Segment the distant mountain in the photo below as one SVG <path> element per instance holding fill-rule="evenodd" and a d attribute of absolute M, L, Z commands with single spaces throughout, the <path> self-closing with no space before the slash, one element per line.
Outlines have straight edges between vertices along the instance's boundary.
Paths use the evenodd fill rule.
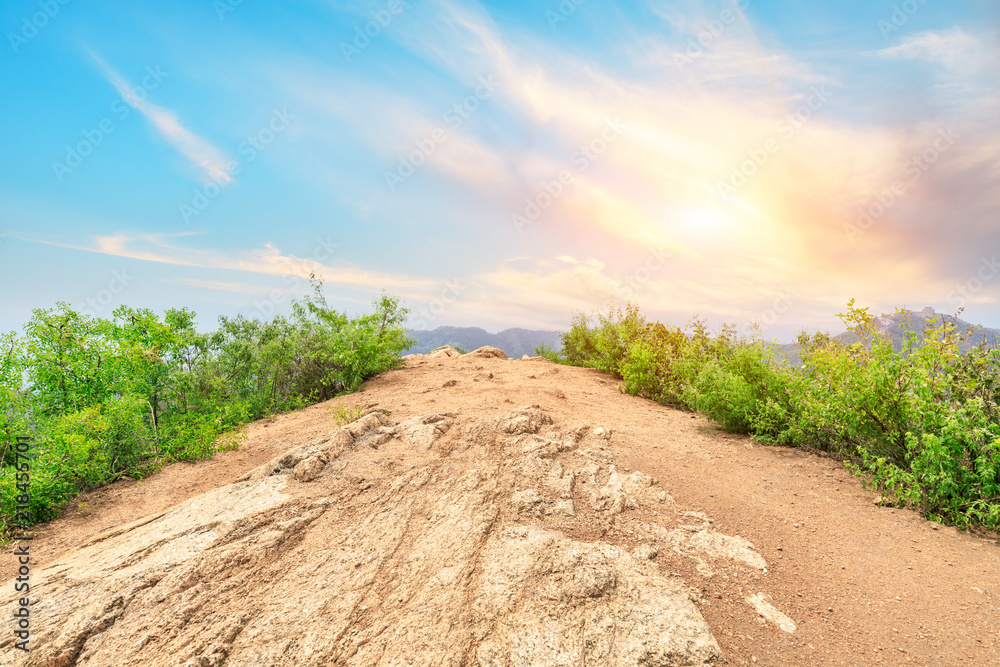
<path fill-rule="evenodd" d="M 445 344 L 470 351 L 485 346 L 492 346 L 503 350 L 508 357 L 519 358 L 525 354 L 534 357 L 534 347 L 544 343 L 555 349 L 561 349 L 560 331 L 530 330 L 519 328 L 506 329 L 495 334 L 478 327 L 455 327 L 445 326 L 430 330 L 407 330 L 407 335 L 419 341 L 402 354 L 426 353 Z"/>
<path fill-rule="evenodd" d="M 935 325 L 939 327 L 943 321 L 956 325 L 959 331 L 965 332 L 977 326 L 968 322 L 943 313 L 937 313 L 933 308 L 927 307 L 919 311 L 906 311 L 896 314 L 877 316 L 876 325 L 889 334 L 896 351 L 899 351 L 910 330 L 916 332 L 918 337 L 922 337 L 929 318 L 935 318 Z M 1000 345 L 1000 329 L 979 327 L 968 340 L 961 344 L 960 349 L 964 352 L 984 341 L 989 345 Z M 794 343 L 780 345 L 780 349 L 792 364 L 797 365 L 801 363 L 798 351 L 799 345 Z M 859 337 L 850 330 L 833 337 L 844 344 L 851 344 L 861 341 Z"/>

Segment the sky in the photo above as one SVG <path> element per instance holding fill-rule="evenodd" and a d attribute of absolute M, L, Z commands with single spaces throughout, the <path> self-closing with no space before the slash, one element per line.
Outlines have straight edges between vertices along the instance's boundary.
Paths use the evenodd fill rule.
<path fill-rule="evenodd" d="M 19 329 L 37 309 L 64 301 L 94 316 L 109 317 L 116 306 L 193 309 L 207 327 L 220 315 L 262 317 L 289 312 L 291 298 L 308 293 L 311 272 L 323 279 L 328 302 L 336 309 L 362 313 L 383 290 L 404 300 L 414 329 L 446 325 L 566 329 L 575 313 L 594 314 L 631 301 L 649 317 L 680 325 L 696 316 L 749 329 L 755 322 L 767 337 L 788 342 L 801 330 L 842 330 L 836 316 L 851 298 L 877 312 L 928 307 L 1000 328 L 1000 4 L 993 0 L 763 0 L 607 2 L 592 0 L 535 0 L 531 2 L 254 0 L 160 1 L 7 0 L 0 5 L 0 151 L 0 330 Z"/>

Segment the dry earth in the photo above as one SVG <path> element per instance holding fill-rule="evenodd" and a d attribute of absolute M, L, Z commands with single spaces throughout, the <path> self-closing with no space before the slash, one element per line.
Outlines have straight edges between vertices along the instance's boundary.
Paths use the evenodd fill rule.
<path fill-rule="evenodd" d="M 746 438 L 723 434 L 704 419 L 619 393 L 614 379 L 591 370 L 557 366 L 540 359 L 513 361 L 475 354 L 457 358 L 445 354 L 408 359 L 406 368 L 377 377 L 360 393 L 249 426 L 242 448 L 196 464 L 175 464 L 142 482 L 123 482 L 82 496 L 61 518 L 40 528 L 32 545 L 33 650 L 29 660 L 13 648 L 10 629 L 0 636 L 0 664 L 333 664 L 360 665 L 697 664 L 724 659 L 734 665 L 1000 665 L 1000 550 L 996 536 L 972 536 L 922 520 L 914 512 L 877 507 L 869 493 L 836 462 L 798 451 L 758 446 Z M 362 406 L 371 416 L 339 430 L 328 411 L 336 403 Z M 8 547 L 1 563 L 5 606 L 12 609 L 14 557 Z"/>

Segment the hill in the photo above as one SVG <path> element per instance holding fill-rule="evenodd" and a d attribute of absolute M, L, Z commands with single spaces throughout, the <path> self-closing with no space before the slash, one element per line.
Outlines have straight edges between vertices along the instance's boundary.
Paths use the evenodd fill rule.
<path fill-rule="evenodd" d="M 15 633 L 0 638 L 0 665 L 340 665 L 359 667 L 468 665 L 477 667 L 570 665 L 649 666 L 877 664 L 902 661 L 925 665 L 994 664 L 1000 648 L 996 608 L 1000 593 L 1000 553 L 995 542 L 924 521 L 915 512 L 876 506 L 873 495 L 835 461 L 792 449 L 760 447 L 745 437 L 720 433 L 706 419 L 621 393 L 609 377 L 590 369 L 554 365 L 546 360 L 509 361 L 494 349 L 460 356 L 447 348 L 372 379 L 362 392 L 251 424 L 241 448 L 198 463 L 178 463 L 139 483 L 127 479 L 84 496 L 53 523 L 38 527 L 30 546 L 31 655 L 14 649 Z M 19 561 L 11 545 L 0 562 L 4 607 L 14 611 Z M 364 415 L 346 425 L 334 420 L 352 406 Z"/>
<path fill-rule="evenodd" d="M 419 341 L 403 354 L 427 353 L 434 349 L 446 345 L 467 350 L 475 350 L 485 346 L 495 347 L 504 351 L 508 357 L 519 358 L 525 354 L 533 357 L 535 346 L 545 344 L 556 349 L 561 348 L 560 332 L 544 330 L 531 330 L 520 328 L 509 328 L 494 334 L 477 327 L 459 327 L 444 326 L 429 330 L 407 330 L 407 335 Z"/>
<path fill-rule="evenodd" d="M 928 325 L 928 320 L 933 318 L 937 327 L 944 322 L 952 324 L 961 332 L 968 332 L 974 330 L 969 339 L 960 346 L 963 352 L 978 344 L 985 343 L 993 346 L 1000 345 L 1000 330 L 979 326 L 947 314 L 939 313 L 929 306 L 919 311 L 904 311 L 895 314 L 881 315 L 876 318 L 876 325 L 889 335 L 897 352 L 901 349 L 908 331 L 913 331 L 921 338 Z M 800 346 L 796 343 L 779 345 L 781 353 L 793 364 L 797 365 L 801 363 L 798 351 Z M 859 337 L 851 331 L 846 331 L 834 336 L 836 340 L 849 345 L 860 341 Z"/>
<path fill-rule="evenodd" d="M 934 326 L 940 326 L 944 323 L 953 324 L 962 334 L 974 329 L 968 341 L 960 346 L 963 352 L 976 345 L 985 342 L 989 345 L 997 345 L 1000 341 L 1000 330 L 982 327 L 947 314 L 939 313 L 928 307 L 918 311 L 905 311 L 901 313 L 879 316 L 875 323 L 892 338 L 895 350 L 899 351 L 910 330 L 915 331 L 921 338 L 928 325 L 928 319 L 934 319 Z M 838 335 L 837 339 L 846 344 L 851 344 L 859 341 L 858 335 L 849 331 Z"/>

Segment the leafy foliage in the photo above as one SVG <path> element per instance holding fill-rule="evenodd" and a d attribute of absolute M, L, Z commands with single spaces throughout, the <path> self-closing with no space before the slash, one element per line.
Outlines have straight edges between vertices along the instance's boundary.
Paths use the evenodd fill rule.
<path fill-rule="evenodd" d="M 327 307 L 320 282 L 313 277 L 313 294 L 293 302 L 292 315 L 267 321 L 221 316 L 217 330 L 209 333 L 197 332 L 194 313 L 186 309 L 167 310 L 162 317 L 147 309 L 117 308 L 110 319 L 87 317 L 63 302 L 50 309 L 36 309 L 20 337 L 13 332 L 0 336 L 0 527 L 6 530 L 13 521 L 17 496 L 14 446 L 17 436 L 31 435 L 31 515 L 36 522 L 53 518 L 61 505 L 82 491 L 126 476 L 142 477 L 169 461 L 202 459 L 239 443 L 235 430 L 252 420 L 357 390 L 366 379 L 403 364 L 398 354 L 412 344 L 403 327 L 407 313 L 397 298 L 385 295 L 373 300 L 374 312 L 352 318 Z"/>
<path fill-rule="evenodd" d="M 534 355 L 543 357 L 551 361 L 558 363 L 563 360 L 562 359 L 561 351 L 557 350 L 545 343 L 541 343 L 533 348 Z"/>
<path fill-rule="evenodd" d="M 689 410 L 702 412 L 730 431 L 751 434 L 763 442 L 822 450 L 842 457 L 853 470 L 881 490 L 888 503 L 919 508 L 925 516 L 963 527 L 974 525 L 1000 529 L 1000 352 L 981 343 L 962 354 L 963 345 L 974 332 L 957 330 L 952 322 L 931 320 L 919 335 L 908 326 L 902 350 L 896 352 L 891 339 L 867 310 L 850 302 L 846 312 L 838 315 L 860 340 L 847 346 L 825 334 L 799 335 L 803 366 L 796 369 L 775 358 L 774 347 L 754 335 L 740 338 L 730 326 L 713 335 L 696 319 L 684 329 L 646 321 L 633 305 L 598 316 L 596 323 L 579 314 L 563 337 L 563 350 L 549 358 L 611 373 L 621 379 L 623 391 Z"/>

